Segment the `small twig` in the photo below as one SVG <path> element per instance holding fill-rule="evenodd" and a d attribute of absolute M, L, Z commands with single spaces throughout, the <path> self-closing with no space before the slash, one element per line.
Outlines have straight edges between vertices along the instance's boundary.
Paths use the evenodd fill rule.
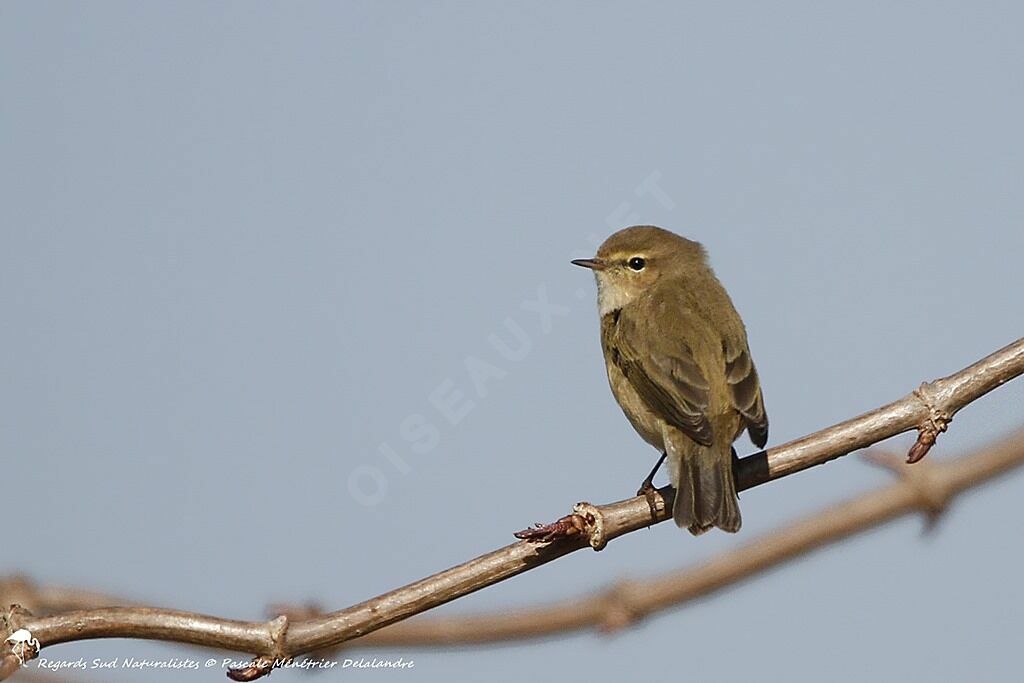
<path fill-rule="evenodd" d="M 516 532 L 514 536 L 521 540 L 540 543 L 550 543 L 585 534 L 591 547 L 595 550 L 602 550 L 607 542 L 603 527 L 603 517 L 599 508 L 585 502 L 581 502 L 576 505 L 572 514 L 563 517 L 553 523 L 545 524 L 536 523 L 533 527 Z"/>

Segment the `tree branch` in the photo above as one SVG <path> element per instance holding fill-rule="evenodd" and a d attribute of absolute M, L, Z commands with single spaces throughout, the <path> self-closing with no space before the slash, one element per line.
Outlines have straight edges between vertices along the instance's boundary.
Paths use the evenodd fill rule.
<path fill-rule="evenodd" d="M 28 629 L 43 647 L 67 641 L 113 637 L 167 640 L 258 654 L 250 668 L 228 672 L 235 680 L 250 680 L 269 673 L 275 665 L 303 653 L 335 646 L 516 575 L 589 545 L 599 550 L 612 539 L 670 518 L 672 490 L 660 489 L 654 511 L 643 496 L 601 506 L 579 503 L 573 514 L 563 519 L 563 530 L 552 543 L 519 542 L 346 609 L 292 622 L 283 616 L 268 622 L 235 621 L 181 611 L 136 607 L 111 607 L 35 617 L 13 608 L 0 622 L 5 638 L 19 629 Z M 960 408 L 1024 372 L 1024 339 L 1020 339 L 957 373 L 922 386 L 898 401 L 821 431 L 739 461 L 738 488 L 745 489 L 806 469 L 911 429 L 918 429 L 919 437 L 909 456 L 913 460 L 923 456 Z M 11 653 L 0 659 L 0 680 L 9 673 Z"/>
<path fill-rule="evenodd" d="M 417 617 L 390 626 L 349 643 L 355 648 L 446 646 L 502 642 L 543 637 L 593 627 L 605 632 L 620 629 L 650 615 L 716 592 L 769 569 L 902 516 L 916 512 L 924 513 L 930 526 L 956 495 L 1024 465 L 1024 431 L 1019 431 L 977 452 L 943 463 L 927 463 L 912 467 L 889 457 L 884 464 L 898 473 L 898 482 L 816 512 L 696 566 L 673 571 L 649 579 L 620 581 L 598 592 L 539 607 L 485 614 L 443 617 Z"/>
<path fill-rule="evenodd" d="M 868 459 L 896 472 L 899 481 L 821 510 L 698 565 L 642 580 L 620 581 L 600 591 L 545 606 L 483 614 L 445 617 L 419 616 L 384 628 L 349 643 L 357 648 L 454 646 L 536 638 L 593 627 L 605 632 L 625 627 L 651 614 L 673 608 L 728 587 L 764 571 L 907 514 L 924 513 L 929 527 L 959 494 L 1024 465 L 1024 429 L 970 454 L 950 461 L 913 467 L 899 464 L 895 457 L 866 453 Z M 39 614 L 129 604 L 121 598 L 80 589 L 39 587 L 19 575 L 0 580 L 0 601 L 18 601 Z M 277 610 L 295 621 L 323 614 L 318 607 L 279 606 Z"/>

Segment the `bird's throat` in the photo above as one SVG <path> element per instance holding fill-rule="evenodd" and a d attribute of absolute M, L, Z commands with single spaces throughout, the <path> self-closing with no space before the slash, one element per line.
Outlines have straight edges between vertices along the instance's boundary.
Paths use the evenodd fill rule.
<path fill-rule="evenodd" d="M 630 302 L 634 298 L 634 294 L 622 287 L 611 285 L 598 278 L 598 302 L 599 312 L 602 317 L 622 308 Z"/>

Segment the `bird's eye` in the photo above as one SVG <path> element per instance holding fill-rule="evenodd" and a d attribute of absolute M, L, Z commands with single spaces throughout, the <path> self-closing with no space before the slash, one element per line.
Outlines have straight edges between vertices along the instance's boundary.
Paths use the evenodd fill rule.
<path fill-rule="evenodd" d="M 633 270 L 638 272 L 644 269 L 646 262 L 644 258 L 637 256 L 631 258 L 628 262 L 628 266 Z"/>

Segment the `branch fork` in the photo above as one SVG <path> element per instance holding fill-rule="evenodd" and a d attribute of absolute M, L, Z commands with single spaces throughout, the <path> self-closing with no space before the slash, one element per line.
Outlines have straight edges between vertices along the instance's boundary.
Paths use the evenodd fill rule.
<path fill-rule="evenodd" d="M 622 580 L 610 587 L 601 598 L 603 610 L 600 615 L 597 627 L 601 633 L 610 634 L 621 630 L 637 623 L 645 616 L 646 612 L 635 596 L 635 589 L 632 581 Z"/>
<path fill-rule="evenodd" d="M 286 665 L 293 661 L 293 657 L 287 653 L 285 640 L 289 621 L 288 615 L 282 614 L 266 624 L 273 647 L 272 653 L 255 657 L 249 666 L 240 668 L 232 668 L 227 671 L 227 677 L 234 681 L 247 682 L 256 680 L 271 673 L 273 669 Z"/>
<path fill-rule="evenodd" d="M 932 530 L 947 510 L 956 492 L 945 479 L 937 475 L 931 461 L 927 464 L 911 467 L 896 455 L 881 452 L 869 451 L 863 455 L 869 463 L 879 466 L 896 475 L 914 494 L 916 505 L 924 515 L 926 531 Z"/>

